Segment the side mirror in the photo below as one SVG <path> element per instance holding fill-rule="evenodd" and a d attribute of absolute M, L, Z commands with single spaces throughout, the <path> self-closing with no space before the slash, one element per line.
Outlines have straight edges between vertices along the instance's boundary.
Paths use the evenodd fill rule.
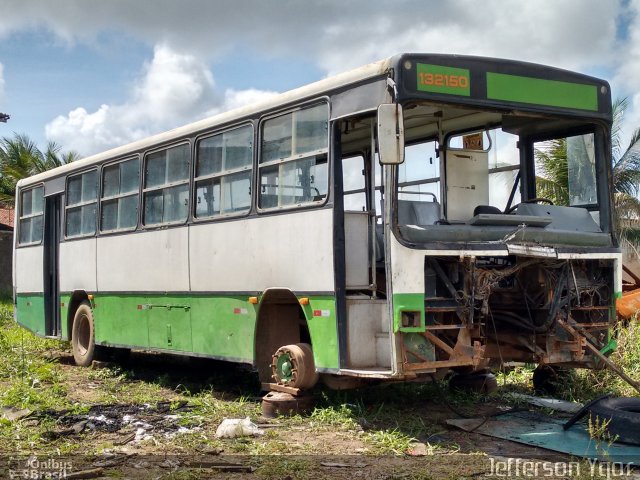
<path fill-rule="evenodd" d="M 403 115 L 402 106 L 398 104 L 380 104 L 378 110 L 377 131 L 379 160 L 381 164 L 402 164 L 404 161 L 404 138 Z"/>

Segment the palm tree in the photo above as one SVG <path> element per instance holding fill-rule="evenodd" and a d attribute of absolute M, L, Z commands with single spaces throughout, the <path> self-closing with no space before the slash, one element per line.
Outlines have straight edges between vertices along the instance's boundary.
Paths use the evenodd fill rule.
<path fill-rule="evenodd" d="M 21 179 L 46 171 L 78 159 L 79 155 L 75 152 L 61 153 L 61 147 L 54 142 L 49 142 L 45 151 L 40 151 L 35 143 L 27 136 L 23 134 L 15 134 L 13 138 L 4 138 L 0 140 L 0 204 L 14 205 L 16 183 Z"/>
<path fill-rule="evenodd" d="M 638 247 L 640 243 L 640 167 L 640 128 L 636 129 L 632 134 L 629 145 L 624 150 L 621 142 L 622 132 L 622 119 L 629 102 L 627 98 L 615 100 L 613 107 L 612 144 L 612 171 L 613 205 L 616 228 L 621 243 L 628 247 Z M 552 199 L 557 205 L 569 205 L 569 176 L 567 156 L 567 142 L 565 138 L 547 141 L 535 151 L 537 168 L 536 185 L 536 196 Z"/>

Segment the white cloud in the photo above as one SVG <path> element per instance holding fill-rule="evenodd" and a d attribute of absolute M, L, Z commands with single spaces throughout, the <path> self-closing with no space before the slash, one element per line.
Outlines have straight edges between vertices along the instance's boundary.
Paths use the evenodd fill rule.
<path fill-rule="evenodd" d="M 615 37 L 615 21 L 626 0 L 536 0 L 520 1 L 486 0 L 480 3 L 474 0 L 427 1 L 423 0 L 401 0 L 394 2 L 379 0 L 328 0 L 320 2 L 279 2 L 259 0 L 241 0 L 237 2 L 212 2 L 208 0 L 157 1 L 151 9 L 147 3 L 116 0 L 88 4 L 74 0 L 22 0 L 16 9 L 13 0 L 0 0 L 0 35 L 35 26 L 44 26 L 69 42 L 95 40 L 100 32 L 120 30 L 151 45 L 165 43 L 180 51 L 188 51 L 203 58 L 217 56 L 239 46 L 257 52 L 263 56 L 305 56 L 331 72 L 337 71 L 404 51 L 417 51 L 491 55 L 555 64 L 570 68 L 608 62 Z"/>
<path fill-rule="evenodd" d="M 64 115 L 59 116 L 45 126 L 47 138 L 85 155 L 127 143 L 195 120 L 211 114 L 264 98 L 274 93 L 256 90 L 238 91 L 228 90 L 222 96 L 216 92 L 214 79 L 206 64 L 191 55 L 176 52 L 165 45 L 155 47 L 153 60 L 145 66 L 144 73 L 134 87 L 127 102 L 117 105 L 101 105 L 95 112 L 88 112 L 84 107 L 79 107 Z"/>
<path fill-rule="evenodd" d="M 615 74 L 611 82 L 614 99 L 628 96 L 629 105 L 624 114 L 620 134 L 620 144 L 624 152 L 629 144 L 633 131 L 640 127 L 640 0 L 631 0 L 625 7 L 623 19 L 626 25 L 626 37 L 620 40 L 616 54 L 616 61 Z"/>
<path fill-rule="evenodd" d="M 486 0 L 481 3 L 468 0 L 460 0 L 452 2 L 441 2 L 437 4 L 405 2 L 403 8 L 393 8 L 386 12 L 369 13 L 370 18 L 355 24 L 349 21 L 337 22 L 328 30 L 320 56 L 320 64 L 331 72 L 405 51 L 411 52 L 450 53 L 500 57 L 553 65 L 568 69 L 578 69 L 609 64 L 615 42 L 616 18 L 620 9 L 617 2 L 592 0 L 582 1 L 573 0 L 512 2 L 500 0 Z"/>
<path fill-rule="evenodd" d="M 640 91 L 640 37 L 637 16 L 631 21 L 629 38 L 621 40 L 617 37 L 617 23 L 638 12 L 640 0 L 531 0 L 525 1 L 477 0 L 400 0 L 393 2 L 382 0 L 327 0 L 320 2 L 241 0 L 237 2 L 212 2 L 208 0 L 158 0 L 151 9 L 147 3 L 116 0 L 86 3 L 75 0 L 22 0 L 18 9 L 12 0 L 0 0 L 0 36 L 27 29 L 46 28 L 65 41 L 100 45 L 108 33 L 119 32 L 128 39 L 142 41 L 149 45 L 165 45 L 157 54 L 127 104 L 103 107 L 92 113 L 80 110 L 56 119 L 47 128 L 53 136 L 73 126 L 93 122 L 105 129 L 102 145 L 110 138 L 127 138 L 192 120 L 204 111 L 216 111 L 250 96 L 250 92 L 217 92 L 206 63 L 230 53 L 246 52 L 264 58 L 301 58 L 331 74 L 404 51 L 464 54 L 501 57 L 553 65 L 566 69 L 593 72 L 612 71 L 624 62 L 620 72 L 633 82 L 614 82 L 629 91 Z M 635 110 L 640 113 L 639 96 Z M 166 83 L 163 76 L 169 70 Z"/>

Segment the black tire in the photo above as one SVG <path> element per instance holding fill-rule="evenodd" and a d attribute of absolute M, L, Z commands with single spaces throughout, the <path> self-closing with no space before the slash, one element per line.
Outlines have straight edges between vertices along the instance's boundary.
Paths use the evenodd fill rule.
<path fill-rule="evenodd" d="M 565 368 L 548 365 L 538 365 L 534 370 L 532 379 L 534 388 L 534 392 L 538 395 L 542 395 L 555 396 L 562 392 L 566 387 L 568 381 L 570 380 L 571 372 Z"/>
<path fill-rule="evenodd" d="M 455 374 L 449 381 L 449 388 L 453 390 L 459 390 L 484 394 L 488 394 L 496 390 L 498 386 L 496 377 L 491 373 L 473 373 L 469 374 Z"/>
<path fill-rule="evenodd" d="M 95 332 L 94 322 L 91 308 L 88 302 L 82 302 L 76 311 L 74 317 L 72 329 L 72 351 L 76 365 L 84 367 L 90 366 L 96 357 Z"/>
<path fill-rule="evenodd" d="M 640 398 L 607 398 L 598 402 L 589 408 L 589 412 L 593 421 L 597 417 L 602 421 L 608 421 L 607 430 L 612 439 L 618 442 L 626 443 L 634 445 L 640 445 Z"/>

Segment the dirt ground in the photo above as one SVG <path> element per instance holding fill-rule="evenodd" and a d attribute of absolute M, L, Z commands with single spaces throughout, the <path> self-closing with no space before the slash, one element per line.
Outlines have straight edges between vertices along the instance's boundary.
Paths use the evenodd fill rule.
<path fill-rule="evenodd" d="M 10 459 L 0 473 L 3 478 L 187 478 L 377 479 L 504 478 L 502 472 L 495 469 L 496 461 L 519 458 L 535 462 L 570 462 L 569 457 L 507 441 L 452 429 L 444 421 L 464 415 L 482 417 L 508 408 L 502 396 L 461 398 L 451 397 L 434 387 L 396 385 L 389 387 L 379 386 L 352 392 L 330 392 L 320 388 L 315 393 L 317 409 L 309 414 L 292 417 L 265 418 L 261 416 L 261 393 L 254 374 L 236 365 L 210 361 L 193 361 L 179 357 L 137 352 L 124 364 L 97 362 L 90 368 L 76 367 L 67 351 L 54 351 L 46 353 L 57 372 L 53 384 L 44 386 L 64 397 L 63 407 L 24 412 L 22 417 L 11 421 L 5 419 L 0 455 Z M 216 430 L 223 418 L 250 418 L 263 432 L 262 436 L 224 439 L 216 439 Z M 527 478 L 591 478 L 588 462 L 582 462 L 581 472 L 559 471 L 560 475 L 523 475 Z"/>

